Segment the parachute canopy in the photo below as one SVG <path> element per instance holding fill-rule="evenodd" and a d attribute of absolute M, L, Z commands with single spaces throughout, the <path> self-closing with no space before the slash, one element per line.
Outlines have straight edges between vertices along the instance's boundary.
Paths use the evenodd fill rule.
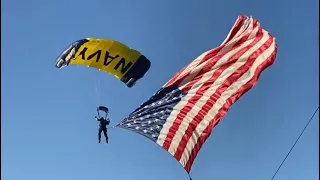
<path fill-rule="evenodd" d="M 188 174 L 196 157 L 202 146 L 210 135 L 213 129 L 221 120 L 231 107 L 239 98 L 256 84 L 260 75 L 268 66 L 272 65 L 275 60 L 277 52 L 277 46 L 274 38 L 268 32 L 261 28 L 258 21 L 245 16 L 239 16 L 225 41 L 219 47 L 205 52 L 180 71 L 149 99 L 116 126 L 130 130 L 146 137 L 156 143 L 171 154 L 184 168 Z"/>
<path fill-rule="evenodd" d="M 149 69 L 152 63 L 143 55 L 139 51 L 132 49 L 121 43 L 116 41 L 106 39 L 102 39 L 86 38 L 74 42 L 67 48 L 63 51 L 56 61 L 56 67 L 59 69 L 69 65 L 83 65 L 88 67 L 92 67 L 104 72 L 111 74 L 124 83 L 129 87 L 133 87 L 138 80 L 142 78 Z"/>

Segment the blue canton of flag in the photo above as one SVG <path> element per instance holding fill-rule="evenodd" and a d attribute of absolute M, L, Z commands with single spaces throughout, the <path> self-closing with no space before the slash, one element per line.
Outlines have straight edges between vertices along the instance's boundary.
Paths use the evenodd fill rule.
<path fill-rule="evenodd" d="M 142 135 L 150 139 L 155 142 L 157 141 L 158 137 L 163 126 L 172 111 L 174 106 L 187 94 L 184 93 L 176 87 L 172 86 L 162 88 L 156 93 L 147 101 L 144 103 L 116 126 L 119 127 L 130 130 L 137 133 Z"/>

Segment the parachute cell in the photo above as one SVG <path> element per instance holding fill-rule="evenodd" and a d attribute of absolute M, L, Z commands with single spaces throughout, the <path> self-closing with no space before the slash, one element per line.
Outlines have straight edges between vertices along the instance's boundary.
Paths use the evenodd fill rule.
<path fill-rule="evenodd" d="M 138 80 L 142 78 L 149 69 L 152 63 L 143 55 L 139 51 L 132 49 L 121 43 L 116 41 L 106 39 L 102 39 L 86 38 L 74 42 L 67 48 L 61 54 L 56 61 L 56 67 L 59 69 L 69 65 L 83 65 L 88 67 L 92 67 L 104 72 L 111 74 L 124 83 L 129 87 L 133 87 Z"/>
<path fill-rule="evenodd" d="M 117 127 L 124 128 L 142 135 L 148 138 L 159 145 L 168 152 L 183 166 L 187 173 L 190 172 L 193 162 L 202 146 L 210 135 L 213 129 L 220 121 L 236 101 L 256 84 L 260 75 L 268 66 L 272 65 L 275 60 L 277 52 L 277 46 L 274 38 L 268 32 L 261 28 L 259 22 L 251 17 L 239 16 L 225 41 L 219 47 L 205 52 L 180 71 L 149 99 L 118 124 Z"/>

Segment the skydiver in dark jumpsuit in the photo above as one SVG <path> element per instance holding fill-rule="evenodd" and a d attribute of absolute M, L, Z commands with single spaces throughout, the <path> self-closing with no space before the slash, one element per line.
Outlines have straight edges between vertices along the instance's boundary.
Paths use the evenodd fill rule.
<path fill-rule="evenodd" d="M 107 130 L 106 126 L 110 124 L 110 120 L 108 119 L 102 118 L 104 117 L 99 118 L 96 117 L 95 116 L 96 120 L 100 122 L 99 127 L 98 136 L 99 144 L 101 141 L 101 134 L 103 131 L 105 138 L 106 136 L 106 143 L 108 143 L 108 139 Z"/>

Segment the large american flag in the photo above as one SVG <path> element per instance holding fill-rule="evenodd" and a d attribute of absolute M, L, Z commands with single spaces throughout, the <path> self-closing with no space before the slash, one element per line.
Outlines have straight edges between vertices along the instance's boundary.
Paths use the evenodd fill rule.
<path fill-rule="evenodd" d="M 117 125 L 119 127 L 133 131 L 142 135 L 150 139 L 159 145 L 171 154 L 184 168 L 189 175 L 193 162 L 202 146 L 210 135 L 213 129 L 227 112 L 232 104 L 236 102 L 239 98 L 256 84 L 262 71 L 274 63 L 277 52 L 277 46 L 274 37 L 260 27 L 259 22 L 251 17 L 243 16 L 239 16 L 224 42 L 218 47 L 202 54 L 181 70 L 171 79 L 156 93 L 148 100 Z"/>

